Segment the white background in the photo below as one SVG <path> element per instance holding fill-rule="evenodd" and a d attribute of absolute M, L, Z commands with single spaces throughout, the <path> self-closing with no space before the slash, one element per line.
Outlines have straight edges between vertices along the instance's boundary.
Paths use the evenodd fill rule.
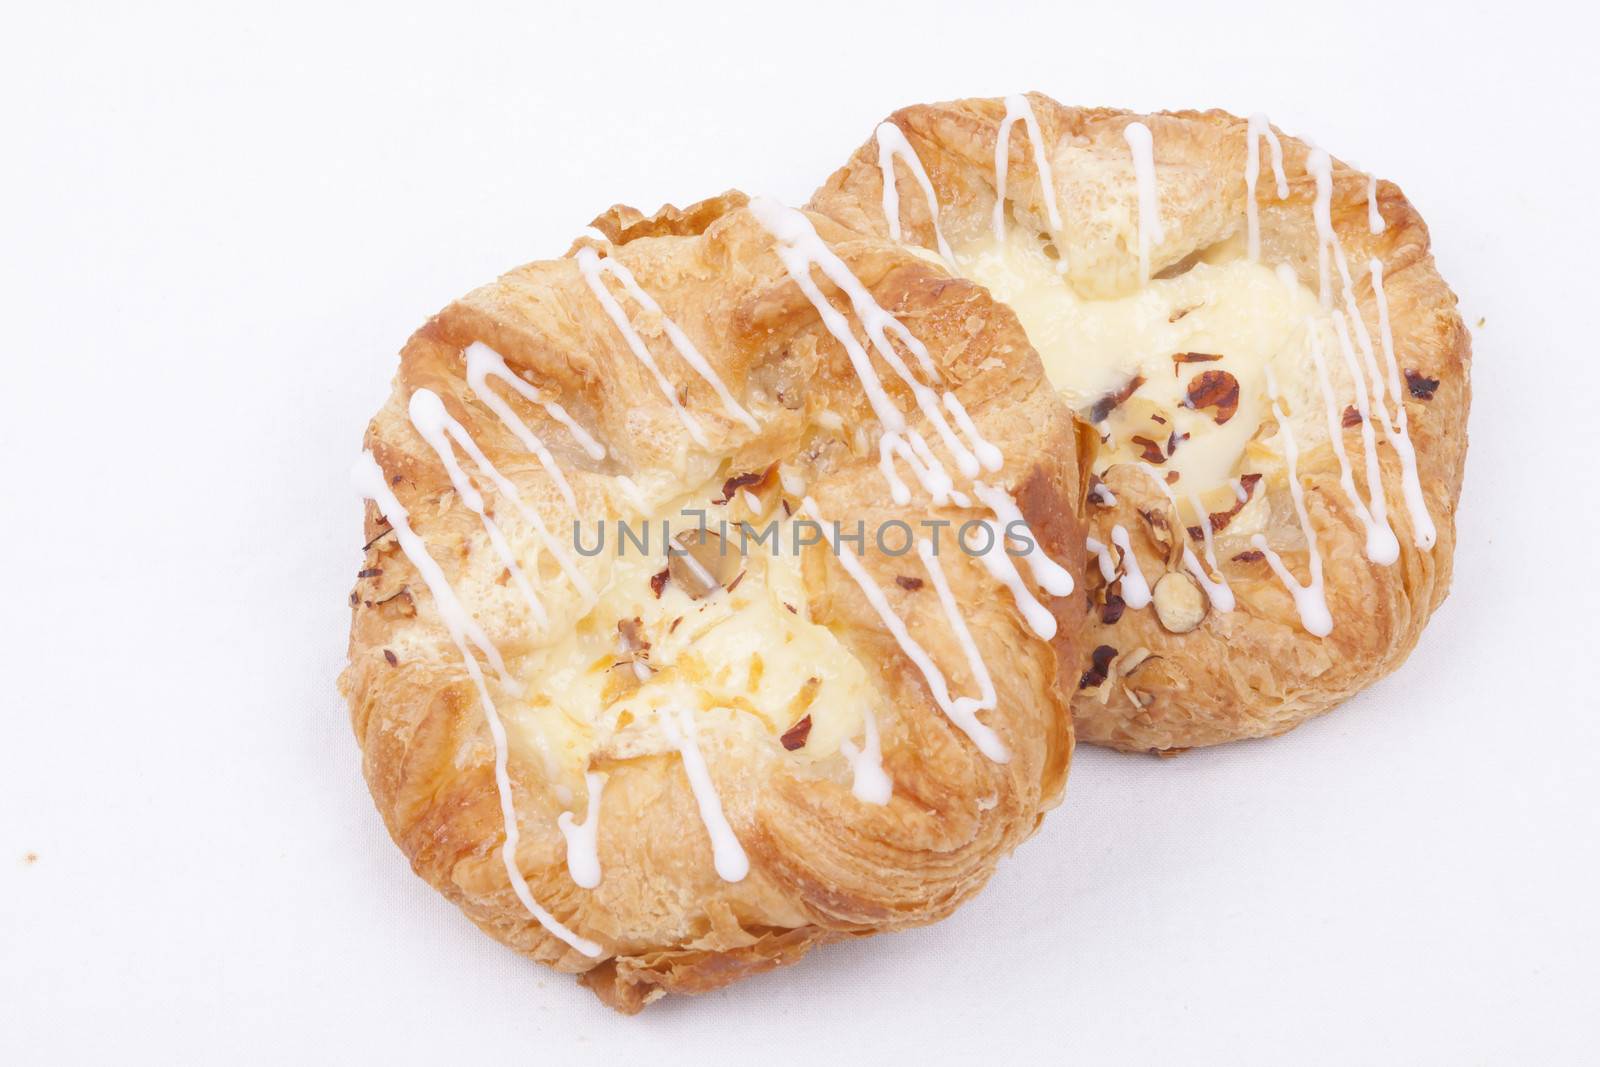
<path fill-rule="evenodd" d="M 931 3 L 620 7 L 520 2 L 496 8 L 255 4 L 248 9 L 15 6 L 0 41 L 0 353 L 0 650 L 0 1063 L 295 1062 L 1004 1063 L 1568 1063 L 1595 1055 L 1599 705 L 1596 693 L 1596 433 L 1594 24 L 1524 3 L 1495 15 L 1468 5 L 1274 4 L 1221 16 L 1209 5 Z M 408 333 L 447 301 L 519 262 L 561 253 L 579 227 L 611 203 L 684 203 L 732 186 L 800 202 L 897 105 L 1029 89 L 1074 103 L 1256 110 L 1401 184 L 1431 223 L 1439 263 L 1475 329 L 1474 405 L 1454 591 L 1406 668 L 1341 710 L 1285 738 L 1159 760 L 1080 749 L 1065 804 L 971 904 L 941 926 L 818 952 L 797 967 L 628 1019 L 481 935 L 409 871 L 373 812 L 334 677 L 342 664 L 361 513 L 345 474 Z"/>

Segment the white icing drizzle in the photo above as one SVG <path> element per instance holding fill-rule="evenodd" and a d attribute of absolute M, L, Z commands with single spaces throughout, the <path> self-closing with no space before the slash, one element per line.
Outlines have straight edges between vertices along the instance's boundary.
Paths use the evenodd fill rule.
<path fill-rule="evenodd" d="M 969 443 L 973 452 L 983 469 L 992 472 L 1000 470 L 1004 462 L 1004 457 L 997 447 L 982 437 L 978 429 L 963 405 L 953 393 L 945 392 L 942 399 L 945 407 L 955 421 L 957 427 Z"/>
<path fill-rule="evenodd" d="M 528 605 L 537 626 L 543 628 L 549 624 L 548 614 L 536 596 L 513 551 L 498 524 L 486 509 L 482 495 L 474 488 L 455 455 L 451 443 L 451 437 L 473 456 L 474 461 L 487 473 L 491 466 L 458 422 L 448 415 L 439 397 L 429 389 L 419 389 L 412 394 L 408 407 L 410 421 L 418 433 L 432 448 L 445 468 L 452 486 L 464 505 L 477 515 L 490 543 L 511 576 L 514 584 Z"/>
<path fill-rule="evenodd" d="M 695 718 L 688 710 L 680 709 L 661 709 L 659 719 L 663 733 L 679 752 L 703 823 L 711 840 L 714 866 L 720 878 L 728 882 L 740 882 L 749 873 L 749 860 L 727 820 L 718 794 L 698 745 Z"/>
<path fill-rule="evenodd" d="M 1436 542 L 1437 532 L 1422 492 L 1414 448 L 1409 435 L 1408 416 L 1394 344 L 1387 299 L 1383 281 L 1384 268 L 1381 260 L 1374 257 L 1369 263 L 1378 314 L 1380 339 L 1388 369 L 1390 388 L 1396 399 L 1396 415 L 1393 425 L 1385 424 L 1386 435 L 1400 458 L 1402 475 L 1402 493 L 1412 522 L 1414 543 L 1420 548 L 1431 549 Z"/>
<path fill-rule="evenodd" d="M 788 464 L 780 464 L 778 471 L 780 483 L 784 492 L 792 496 L 804 496 L 806 489 L 806 483 L 801 473 Z"/>
<path fill-rule="evenodd" d="M 995 155 L 996 200 L 993 216 L 993 233 L 997 241 L 1004 240 L 1007 174 L 1009 161 L 1009 141 L 1012 128 L 1019 119 L 1023 122 L 1032 144 L 1036 168 L 1039 174 L 1048 219 L 1052 234 L 1059 232 L 1062 226 L 1056 191 L 1041 130 L 1030 103 L 1024 95 L 1014 94 L 1005 98 L 1005 113 L 997 134 Z M 1058 244 L 1059 266 L 1064 267 L 1066 262 L 1065 251 Z"/>
<path fill-rule="evenodd" d="M 637 512 L 642 514 L 650 510 L 649 502 L 640 486 L 627 475 L 613 475 L 612 482 Z"/>
<path fill-rule="evenodd" d="M 1143 575 L 1126 529 L 1120 524 L 1115 524 L 1111 533 L 1112 542 L 1119 551 L 1123 571 L 1121 594 L 1126 605 L 1135 610 L 1142 609 L 1150 603 L 1152 598 L 1151 590 Z"/>
<path fill-rule="evenodd" d="M 1124 127 L 1124 137 L 1130 149 L 1138 192 L 1139 238 L 1139 266 L 1141 280 L 1150 278 L 1150 249 L 1164 240 L 1164 230 L 1160 221 L 1159 194 L 1153 154 L 1153 136 L 1145 124 L 1135 121 Z"/>
<path fill-rule="evenodd" d="M 574 933 L 538 904 L 515 861 L 519 830 L 508 770 L 509 750 L 506 733 L 470 646 L 476 646 L 491 663 L 506 688 L 515 692 L 520 688 L 506 676 L 504 664 L 484 632 L 462 607 L 443 572 L 408 523 L 408 513 L 389 488 L 382 470 L 369 452 L 364 452 L 351 473 L 357 489 L 375 503 L 394 531 L 398 544 L 424 581 L 477 690 L 495 748 L 494 773 L 503 820 L 504 840 L 499 853 L 515 893 L 525 908 L 549 933 L 583 954 L 595 959 L 604 953 L 599 945 Z"/>
<path fill-rule="evenodd" d="M 871 708 L 863 708 L 863 742 L 859 748 L 849 739 L 840 741 L 840 751 L 853 771 L 852 793 L 859 800 L 881 806 L 888 803 L 892 796 L 892 781 L 882 768 L 880 739 L 875 717 Z"/>
<path fill-rule="evenodd" d="M 1236 478 L 1230 480 L 1230 485 L 1233 490 L 1236 500 L 1241 504 L 1247 503 L 1249 499 L 1249 492 L 1243 487 L 1242 479 Z"/>
<path fill-rule="evenodd" d="M 584 888 L 593 888 L 599 885 L 601 878 L 601 869 L 597 848 L 601 797 L 606 778 L 604 774 L 590 771 L 585 774 L 588 800 L 584 823 L 577 823 L 571 812 L 562 812 L 558 817 L 558 826 L 566 841 L 569 874 L 577 885 Z"/>
<path fill-rule="evenodd" d="M 997 705 L 997 696 L 994 684 L 950 588 L 945 574 L 931 543 L 926 539 L 917 539 L 917 551 L 933 583 L 943 610 L 968 662 L 970 672 L 977 683 L 981 694 L 977 707 L 981 710 L 991 710 Z"/>
<path fill-rule="evenodd" d="M 1005 490 L 989 486 L 982 482 L 975 482 L 973 488 L 975 495 L 990 509 L 1005 528 L 1025 527 L 1029 532 L 1031 545 L 1023 556 L 1038 584 L 1053 596 L 1064 597 L 1072 593 L 1075 585 L 1071 574 L 1048 556 L 1037 538 L 1032 533 L 1014 500 Z"/>
<path fill-rule="evenodd" d="M 552 478 L 570 508 L 576 509 L 575 497 L 569 482 L 542 440 L 535 435 L 505 401 L 488 386 L 489 376 L 498 377 L 529 402 L 539 404 L 571 433 L 574 439 L 593 460 L 605 458 L 606 450 L 573 419 L 561 404 L 546 399 L 532 386 L 511 371 L 498 352 L 482 342 L 474 342 L 465 349 L 466 378 L 473 391 L 501 420 L 528 450 L 534 454 Z"/>
<path fill-rule="evenodd" d="M 499 537 L 498 526 L 484 511 L 481 496 L 472 487 L 450 449 L 446 433 L 463 449 L 481 471 L 529 524 L 564 573 L 586 600 L 596 599 L 595 590 L 575 561 L 551 533 L 538 512 L 525 502 L 514 484 L 493 465 L 462 426 L 449 416 L 436 394 L 424 389 L 413 394 L 409 410 L 413 424 L 439 455 L 457 492 L 468 507 L 480 516 L 493 544 L 515 579 L 521 575 L 513 559 L 506 559 L 509 549 Z M 519 587 L 526 596 L 533 596 L 525 581 Z M 544 608 L 536 607 L 535 616 L 544 619 Z"/>
<path fill-rule="evenodd" d="M 1095 482 L 1090 489 L 1090 495 L 1106 506 L 1113 507 L 1117 505 L 1117 499 L 1104 482 Z"/>
<path fill-rule="evenodd" d="M 1393 346 L 1392 328 L 1389 322 L 1387 299 L 1382 287 L 1382 262 L 1375 257 L 1369 261 L 1375 298 L 1378 308 L 1380 334 L 1389 368 L 1389 390 L 1394 395 L 1398 409 L 1396 421 L 1391 422 L 1385 397 L 1385 380 L 1379 368 L 1368 329 L 1355 301 L 1353 282 L 1342 246 L 1332 228 L 1329 204 L 1331 197 L 1331 166 L 1327 154 L 1319 149 L 1312 153 L 1307 167 L 1317 176 L 1319 193 L 1316 219 L 1319 237 L 1319 268 L 1322 272 L 1323 299 L 1325 307 L 1331 302 L 1326 267 L 1327 257 L 1331 254 L 1340 276 L 1346 312 L 1362 355 L 1371 386 L 1372 402 L 1385 436 L 1400 458 L 1402 475 L 1402 494 L 1412 521 L 1414 542 L 1420 547 L 1431 548 L 1436 540 L 1437 532 L 1425 503 L 1416 466 L 1415 449 L 1409 437 L 1408 422 Z"/>
<path fill-rule="evenodd" d="M 1269 365 L 1265 370 L 1269 397 L 1283 437 L 1289 487 L 1300 524 L 1308 546 L 1310 581 L 1303 587 L 1287 569 L 1281 558 L 1269 545 L 1264 536 L 1258 533 L 1252 536 L 1251 543 L 1257 550 L 1262 552 L 1272 570 L 1294 599 L 1303 627 L 1310 633 L 1321 638 L 1331 632 L 1333 623 L 1326 601 L 1323 577 L 1323 566 L 1315 531 L 1307 512 L 1297 471 L 1298 449 L 1288 414 L 1281 406 L 1275 377 Z"/>
<path fill-rule="evenodd" d="M 1246 187 L 1247 244 L 1249 259 L 1258 262 L 1260 254 L 1259 212 L 1256 197 L 1256 189 L 1260 167 L 1260 142 L 1264 138 L 1269 146 L 1278 200 L 1285 200 L 1288 195 L 1288 187 L 1283 165 L 1282 147 L 1265 114 L 1256 113 L 1249 116 L 1247 127 L 1247 148 L 1244 171 Z"/>
<path fill-rule="evenodd" d="M 1101 574 L 1105 582 L 1109 585 L 1117 579 L 1118 573 L 1117 565 L 1111 557 L 1107 546 L 1090 535 L 1086 540 L 1086 550 L 1096 556 Z"/>
<path fill-rule="evenodd" d="M 1183 530 L 1184 544 L 1182 556 L 1185 567 L 1206 594 L 1213 608 L 1222 612 L 1230 612 L 1236 608 L 1236 601 L 1231 589 L 1211 553 L 1209 516 L 1201 509 L 1201 525 L 1206 534 L 1206 549 L 1208 559 L 1216 570 L 1215 580 L 1189 546 L 1187 530 Z M 1181 522 L 1176 498 L 1165 481 L 1155 469 L 1144 462 L 1135 462 L 1133 466 L 1140 468 L 1162 492 L 1172 506 L 1174 515 Z"/>
<path fill-rule="evenodd" d="M 1355 359 L 1343 312 L 1335 311 L 1332 316 L 1339 347 L 1355 388 L 1357 411 L 1361 417 L 1361 430 L 1370 508 L 1357 493 L 1343 440 L 1342 414 L 1338 407 L 1325 366 L 1320 338 L 1313 323 L 1308 320 L 1312 354 L 1324 398 L 1329 432 L 1341 470 L 1340 483 L 1366 531 L 1365 553 L 1370 561 L 1386 565 L 1395 562 L 1399 554 L 1399 546 L 1387 518 L 1387 505 L 1364 377 Z"/>
<path fill-rule="evenodd" d="M 899 215 L 899 198 L 893 160 L 897 156 L 905 162 L 926 198 L 939 253 L 949 263 L 954 263 L 954 256 L 939 227 L 939 204 L 931 182 L 919 158 L 901 130 L 891 122 L 883 122 L 878 128 L 875 136 L 879 149 L 879 164 L 882 180 L 882 208 L 891 239 L 898 242 L 903 238 Z"/>
<path fill-rule="evenodd" d="M 907 429 L 904 415 L 890 400 L 864 348 L 856 341 L 846 319 L 827 301 L 810 276 L 814 265 L 848 296 L 876 351 L 914 393 L 919 405 L 966 477 L 975 478 L 983 465 L 1003 466 L 1003 455 L 972 432 L 983 459 L 956 440 L 929 388 L 916 379 L 888 342 L 887 334 L 892 331 L 917 358 L 930 378 L 938 376 L 925 347 L 897 320 L 882 309 L 860 282 L 818 236 L 808 219 L 801 213 L 762 197 L 751 201 L 751 212 L 778 241 L 776 251 L 790 276 L 812 303 L 824 325 L 845 349 L 884 431 L 880 443 L 880 465 L 896 503 L 909 501 L 909 490 L 894 471 L 893 456 L 904 458 L 937 503 L 947 497 L 964 507 L 970 502 L 949 487 L 954 483 L 917 431 Z M 1055 618 L 1028 590 L 1007 555 L 1001 530 L 991 521 L 992 549 L 981 557 L 988 571 L 1011 589 L 1020 609 L 1035 632 L 1048 639 L 1056 630 Z M 1025 556 L 1036 580 L 1053 595 L 1066 596 L 1072 591 L 1072 576 L 1048 557 L 1029 530 L 1032 547 Z M 1025 523 L 1010 495 L 975 482 L 974 491 L 1002 524 Z M 957 421 L 971 422 L 957 400 L 947 395 L 945 403 Z"/>
<path fill-rule="evenodd" d="M 1368 174 L 1367 198 L 1369 233 L 1375 236 L 1383 233 L 1385 229 L 1385 222 L 1378 207 L 1377 184 L 1378 179 L 1375 174 Z"/>
<path fill-rule="evenodd" d="M 1046 640 L 1052 639 L 1057 631 L 1057 623 L 1052 613 L 1035 597 L 1022 578 L 1007 550 L 1001 525 L 990 518 L 982 521 L 988 533 L 988 541 L 978 558 L 990 575 L 1008 589 L 1019 611 L 1035 634 Z"/>
<path fill-rule="evenodd" d="M 813 265 L 848 297 L 857 317 L 865 329 L 875 351 L 911 390 L 923 415 L 928 419 L 965 477 L 976 478 L 981 466 L 979 458 L 957 438 L 940 408 L 935 392 L 916 378 L 887 339 L 892 332 L 916 358 L 927 377 L 936 379 L 939 375 L 924 345 L 900 322 L 878 305 L 867 289 L 821 239 L 805 215 L 766 198 L 754 198 L 749 207 L 756 218 L 777 240 L 776 252 L 789 275 L 813 305 L 824 325 L 844 348 L 873 409 L 886 432 L 902 432 L 907 424 L 904 416 L 887 395 L 865 349 L 857 342 L 846 318 L 829 303 L 810 275 Z"/>
<path fill-rule="evenodd" d="M 903 434 L 890 431 L 884 432 L 879 442 L 880 469 L 889 485 L 892 499 L 897 505 L 906 505 L 910 499 L 910 490 L 899 477 L 894 465 L 896 455 L 905 461 L 936 506 L 942 506 L 955 497 L 966 502 L 966 496 L 953 489 L 953 481 L 928 448 L 924 438 L 914 429 Z"/>
<path fill-rule="evenodd" d="M 851 552 L 841 551 L 835 556 L 860 589 L 905 654 L 921 672 L 936 703 L 951 721 L 968 736 L 987 757 L 996 762 L 1008 762 L 1011 754 L 995 732 L 977 718 L 977 711 L 992 708 L 993 700 L 986 705 L 983 699 L 970 697 L 952 698 L 946 679 L 927 652 L 910 634 L 903 619 L 895 612 L 882 591 Z M 802 509 L 814 522 L 825 523 L 814 500 L 808 496 L 802 501 Z"/>
<path fill-rule="evenodd" d="M 1331 224 L 1331 203 L 1332 189 L 1331 160 L 1328 153 L 1320 147 L 1313 147 L 1307 159 L 1306 169 L 1316 180 L 1316 194 L 1313 206 L 1313 216 L 1318 239 L 1319 300 L 1324 308 L 1332 307 L 1332 292 L 1329 271 L 1330 250 L 1337 247 L 1337 237 Z"/>
<path fill-rule="evenodd" d="M 1204 557 L 1209 569 L 1221 576 L 1221 570 L 1214 551 L 1214 533 L 1209 512 L 1205 507 L 1198 494 L 1190 492 L 1188 498 L 1191 506 L 1196 514 L 1199 526 L 1202 530 Z"/>
<path fill-rule="evenodd" d="M 625 313 L 604 285 L 600 275 L 608 271 L 620 282 L 625 292 L 649 314 L 657 316 L 672 345 L 683 359 L 715 392 L 727 413 L 753 432 L 759 432 L 759 425 L 751 414 L 737 402 L 721 379 L 682 330 L 638 284 L 626 266 L 614 258 L 601 259 L 591 247 L 583 247 L 576 254 L 577 264 L 587 283 L 635 355 L 652 373 L 661 389 L 678 412 L 696 443 L 704 447 L 706 443 L 699 423 L 678 401 L 676 390 L 666 378 Z"/>

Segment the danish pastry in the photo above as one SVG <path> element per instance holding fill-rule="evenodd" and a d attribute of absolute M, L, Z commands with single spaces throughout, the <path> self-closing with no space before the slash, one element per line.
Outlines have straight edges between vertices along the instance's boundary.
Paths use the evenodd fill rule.
<path fill-rule="evenodd" d="M 612 209 L 562 259 L 524 265 L 445 308 L 406 343 L 390 399 L 370 424 L 356 478 L 367 498 L 365 558 L 354 593 L 348 668 L 340 675 L 376 807 L 414 868 L 493 938 L 580 979 L 613 1007 L 629 1012 L 668 992 L 701 992 L 798 958 L 816 944 L 939 920 L 971 896 L 1062 793 L 1073 743 L 1061 673 L 1076 672 L 1086 602 L 1070 577 L 1086 565 L 1080 432 L 1008 308 L 910 249 L 792 209 L 730 193 L 681 211 Z"/>
<path fill-rule="evenodd" d="M 1214 111 L 1149 114 L 1067 107 L 1033 94 L 907 108 L 894 114 L 815 194 L 810 207 L 855 230 L 902 241 L 987 288 L 1016 312 L 1064 398 L 1100 431 L 1089 520 L 1091 627 L 1072 705 L 1079 739 L 1124 749 L 1167 751 L 1286 732 L 1398 667 L 1448 590 L 1469 403 L 1469 338 L 1432 260 L 1425 224 L 1397 187 L 1359 172 L 1266 123 Z"/>

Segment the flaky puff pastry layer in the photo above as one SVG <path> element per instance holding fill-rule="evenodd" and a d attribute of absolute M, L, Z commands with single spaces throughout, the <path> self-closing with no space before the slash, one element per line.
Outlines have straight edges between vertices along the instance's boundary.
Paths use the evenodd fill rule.
<path fill-rule="evenodd" d="M 558 816 L 584 812 L 582 779 L 552 774 L 518 729 L 518 708 L 543 696 L 549 679 L 528 676 L 520 699 L 490 685 L 513 738 L 508 766 L 521 836 L 515 862 L 540 905 L 602 952 L 592 958 L 551 935 L 518 901 L 498 854 L 504 835 L 485 714 L 430 593 L 374 506 L 367 507 L 367 556 L 355 591 L 349 665 L 341 677 L 376 807 L 415 870 L 500 942 L 582 980 L 612 1007 L 631 1012 L 666 992 L 699 993 L 794 960 L 819 943 L 934 922 L 968 899 L 1061 796 L 1074 742 L 1061 678 L 1080 663 L 1087 598 L 1038 596 L 1058 622 L 1052 641 L 1036 638 L 1007 594 L 974 559 L 942 549 L 943 570 L 997 691 L 996 710 L 980 714 L 1011 753 L 1008 763 L 987 759 L 930 698 L 929 686 L 854 580 L 824 548 L 803 555 L 803 605 L 784 605 L 808 625 L 823 627 L 869 681 L 892 798 L 882 807 L 856 799 L 844 755 L 791 750 L 759 714 L 728 728 L 722 709 L 698 709 L 698 742 L 729 823 L 751 864 L 743 881 L 722 880 L 680 755 L 609 720 L 602 700 L 585 710 L 597 740 L 576 769 L 606 776 L 599 812 L 600 884 L 584 890 L 569 876 Z M 551 450 L 586 521 L 624 517 L 619 475 L 650 492 L 784 468 L 748 489 L 766 495 L 772 514 L 797 512 L 808 495 L 828 520 L 968 519 L 982 510 L 935 506 L 903 468 L 913 499 L 897 508 L 878 468 L 877 425 L 848 356 L 786 271 L 740 193 L 650 216 L 616 207 L 593 223 L 608 241 L 581 239 L 566 258 L 525 265 L 445 308 L 406 343 L 390 400 L 371 423 L 365 439 L 416 531 L 515 676 L 540 657 L 541 638 L 507 590 L 507 570 L 406 413 L 412 392 L 427 388 L 562 539 L 574 517 L 541 464 L 465 382 L 464 352 L 476 341 L 492 347 L 521 378 L 555 400 L 607 450 L 597 461 L 539 406 L 490 384 Z M 943 382 L 1006 461 L 987 481 L 1010 491 L 1043 547 L 1072 572 L 1082 572 L 1084 472 L 1078 425 L 1049 385 L 1014 316 L 976 287 L 896 245 L 812 216 L 818 233 L 883 307 L 923 342 Z M 759 428 L 745 426 L 671 346 L 663 326 L 608 276 L 601 278 L 708 439 L 701 448 L 585 281 L 574 258 L 584 246 L 620 263 L 692 342 Z M 976 691 L 963 650 L 916 555 L 889 557 L 869 541 L 861 565 L 959 695 Z M 619 623 L 585 601 L 560 601 L 563 579 L 546 565 L 539 592 L 566 606 L 550 628 L 615 634 Z M 455 453 L 492 512 L 510 524 L 513 509 L 460 449 Z M 934 441 L 907 388 L 873 356 L 891 400 Z M 870 352 L 862 325 L 839 290 L 815 270 L 815 282 Z M 589 571 L 604 601 L 608 574 Z M 704 674 L 751 665 L 708 663 Z"/>
<path fill-rule="evenodd" d="M 1402 493 L 1402 464 L 1392 436 L 1376 429 L 1383 495 L 1400 553 L 1395 564 L 1374 564 L 1364 555 L 1365 529 L 1339 479 L 1341 473 L 1311 365 L 1302 351 L 1278 367 L 1299 440 L 1298 473 L 1325 567 L 1326 602 L 1334 624 L 1327 637 L 1307 632 L 1287 586 L 1276 578 L 1248 533 L 1261 533 L 1299 583 L 1308 583 L 1310 551 L 1292 505 L 1276 418 L 1268 414 L 1248 451 L 1267 501 L 1251 529 L 1221 527 L 1215 540 L 1219 569 L 1238 599 L 1235 611 L 1209 610 L 1199 628 L 1178 634 L 1163 625 L 1154 608 L 1120 610 L 1123 572 L 1109 585 L 1093 564 L 1086 576 L 1095 605 L 1073 708 L 1078 739 L 1126 750 L 1171 751 L 1281 733 L 1331 708 L 1401 665 L 1449 588 L 1470 398 L 1470 340 L 1452 294 L 1435 269 L 1423 220 L 1394 183 L 1375 184 L 1382 233 L 1369 232 L 1368 176 L 1334 160 L 1329 218 L 1349 264 L 1353 298 L 1382 370 L 1384 363 L 1370 260 L 1381 260 L 1401 389 L 1421 491 L 1438 536 L 1431 548 L 1419 547 Z M 1319 239 L 1312 212 L 1317 193 L 1308 144 L 1280 133 L 1288 196 L 1279 199 L 1267 142 L 1251 145 L 1246 120 L 1218 111 L 1150 114 L 1064 106 L 1039 94 L 1027 94 L 1041 133 L 1062 225 L 1053 229 L 1027 124 L 1016 121 L 1007 146 L 1006 222 L 1050 242 L 1064 261 L 1065 282 L 1089 301 L 1123 296 L 1139 287 L 1139 190 L 1125 129 L 1136 120 L 1150 129 L 1163 234 L 1148 250 L 1151 276 L 1179 275 L 1196 260 L 1236 259 L 1245 253 L 1247 151 L 1259 151 L 1260 263 L 1287 265 L 1303 285 L 1319 284 Z M 996 197 L 996 148 L 1008 105 L 997 98 L 909 107 L 889 117 L 914 152 L 936 196 L 939 227 L 952 244 L 992 228 Z M 1113 527 L 1124 527 L 1149 582 L 1183 569 L 1182 548 L 1202 554 L 1202 533 L 1191 510 L 1182 516 L 1146 472 L 1129 463 L 1113 463 L 1101 471 L 1116 505 L 1090 505 L 1090 534 L 1110 546 Z M 815 194 L 809 207 L 861 232 L 889 236 L 878 139 L 867 142 Z M 928 200 L 908 164 L 895 160 L 902 239 L 931 252 L 939 248 Z M 1352 408 L 1341 414 L 1343 441 L 1359 494 L 1369 493 L 1360 424 Z M 1327 341 L 1335 386 L 1355 404 L 1335 348 Z M 1342 280 L 1329 261 L 1333 307 L 1344 309 Z"/>

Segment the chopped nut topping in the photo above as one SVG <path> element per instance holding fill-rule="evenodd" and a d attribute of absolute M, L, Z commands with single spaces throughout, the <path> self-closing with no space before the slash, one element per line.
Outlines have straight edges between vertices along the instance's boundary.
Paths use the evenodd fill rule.
<path fill-rule="evenodd" d="M 1089 421 L 1095 423 L 1103 422 L 1110 413 L 1128 399 L 1147 380 L 1141 375 L 1135 375 L 1120 389 L 1103 396 L 1092 405 L 1089 414 Z"/>
<path fill-rule="evenodd" d="M 755 485 L 763 481 L 765 474 L 758 472 L 751 472 L 726 479 L 722 487 L 722 494 L 721 499 L 712 500 L 714 504 L 724 504 L 729 502 L 740 489 L 751 485 Z"/>
<path fill-rule="evenodd" d="M 1139 435 L 1135 435 L 1130 438 L 1132 444 L 1137 445 L 1141 449 L 1142 457 L 1145 461 L 1154 464 L 1163 464 L 1168 457 L 1162 446 L 1149 438 Z"/>
<path fill-rule="evenodd" d="M 1240 501 L 1236 495 L 1234 504 L 1226 511 L 1210 513 L 1208 517 L 1213 534 L 1221 533 L 1246 505 L 1253 495 L 1254 490 L 1262 476 L 1258 473 L 1242 475 L 1239 480 L 1246 497 Z M 1204 532 L 1199 525 L 1187 527 L 1192 539 L 1201 540 Z"/>
<path fill-rule="evenodd" d="M 1253 549 L 1240 552 L 1232 557 L 1233 561 L 1243 563 L 1248 563 L 1259 562 L 1265 558 L 1264 553 L 1258 550 Z"/>
<path fill-rule="evenodd" d="M 1162 658 L 1152 654 L 1148 649 L 1141 646 L 1124 655 L 1119 664 L 1119 670 L 1123 677 L 1129 677 L 1147 662 Z"/>
<path fill-rule="evenodd" d="M 1223 355 L 1197 352 L 1174 353 L 1172 357 L 1174 364 L 1174 376 L 1176 377 L 1181 366 L 1188 364 L 1212 362 L 1223 360 Z"/>
<path fill-rule="evenodd" d="M 384 657 L 391 667 L 398 665 L 398 658 L 392 650 L 385 648 L 383 652 Z"/>
<path fill-rule="evenodd" d="M 368 568 L 358 571 L 357 579 L 365 579 L 381 576 L 383 572 L 382 568 Z"/>
<path fill-rule="evenodd" d="M 1169 323 L 1175 323 L 1180 320 L 1188 314 L 1197 309 L 1203 305 L 1193 305 L 1193 306 L 1177 309 L 1170 313 L 1169 318 Z"/>
<path fill-rule="evenodd" d="M 670 576 L 670 572 L 669 568 L 663 568 L 661 571 L 655 574 L 650 578 L 649 583 L 652 592 L 658 600 L 661 596 L 665 586 Z"/>
<path fill-rule="evenodd" d="M 1196 376 L 1189 384 L 1186 391 L 1186 406 L 1195 409 L 1215 408 L 1214 419 L 1219 426 L 1227 423 L 1237 411 L 1240 395 L 1240 388 L 1237 379 L 1229 372 L 1217 370 L 1207 370 Z"/>
<path fill-rule="evenodd" d="M 710 595 L 735 577 L 739 563 L 737 556 L 727 551 L 724 539 L 718 534 L 710 530 L 697 529 L 682 531 L 673 538 L 679 548 L 668 550 L 668 570 L 671 579 L 693 599 L 698 600 Z"/>
<path fill-rule="evenodd" d="M 1347 407 L 1342 414 L 1341 423 L 1342 428 L 1350 428 L 1359 425 L 1364 421 L 1362 416 L 1356 407 L 1352 405 Z"/>
<path fill-rule="evenodd" d="M 1085 672 L 1080 679 L 1079 689 L 1096 688 L 1106 681 L 1111 664 L 1118 652 L 1115 647 L 1107 645 L 1100 645 L 1093 651 L 1091 669 Z"/>
<path fill-rule="evenodd" d="M 1207 612 L 1207 603 L 1198 585 L 1189 575 L 1173 570 L 1162 576 L 1153 589 L 1152 599 L 1158 619 L 1164 628 L 1170 632 L 1179 634 L 1191 632 L 1201 624 Z"/>
<path fill-rule="evenodd" d="M 1408 369 L 1405 373 L 1408 389 L 1412 397 L 1425 401 L 1431 400 L 1440 383 L 1439 379 L 1426 377 L 1417 371 Z"/>
<path fill-rule="evenodd" d="M 619 620 L 617 626 L 620 642 L 624 650 L 632 652 L 647 652 L 651 646 L 649 642 L 643 639 L 643 629 L 642 620 L 638 617 Z"/>
<path fill-rule="evenodd" d="M 789 751 L 797 750 L 806 744 L 812 725 L 811 715 L 806 714 L 781 735 L 780 741 L 783 747 Z"/>
<path fill-rule="evenodd" d="M 912 576 L 897 576 L 896 581 L 899 586 L 908 591 L 914 592 L 921 589 L 924 583 L 922 579 Z"/>
<path fill-rule="evenodd" d="M 1101 612 L 1101 622 L 1106 625 L 1112 625 L 1119 621 L 1125 610 L 1125 602 L 1121 596 L 1115 593 L 1108 593 Z"/>

